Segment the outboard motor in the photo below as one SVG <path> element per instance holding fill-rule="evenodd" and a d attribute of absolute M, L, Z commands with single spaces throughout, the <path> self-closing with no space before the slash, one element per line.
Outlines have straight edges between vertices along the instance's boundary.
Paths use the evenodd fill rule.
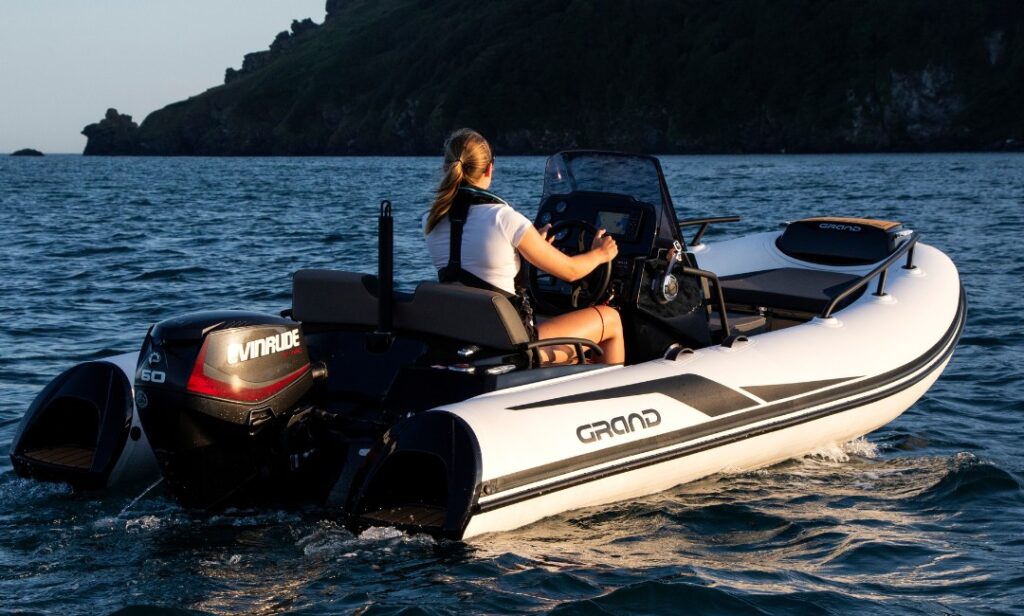
<path fill-rule="evenodd" d="M 280 493 L 287 486 L 292 451 L 286 443 L 288 423 L 295 418 L 298 406 L 314 384 L 313 371 L 299 323 L 282 318 L 249 312 L 219 311 L 193 313 L 161 322 L 151 329 L 142 347 L 135 376 L 135 402 L 164 477 L 182 504 L 189 507 L 215 508 L 258 500 Z"/>

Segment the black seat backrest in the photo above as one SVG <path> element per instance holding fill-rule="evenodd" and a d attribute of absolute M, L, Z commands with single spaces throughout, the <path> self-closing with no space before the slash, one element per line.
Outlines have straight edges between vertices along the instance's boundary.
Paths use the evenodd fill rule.
<path fill-rule="evenodd" d="M 496 292 L 455 284 L 424 282 L 418 286 L 410 301 L 396 303 L 395 324 L 401 330 L 451 338 L 486 347 L 501 350 L 513 350 L 529 341 L 529 336 L 516 310 L 505 296 Z"/>
<path fill-rule="evenodd" d="M 297 321 L 330 324 L 341 324 L 365 327 L 376 326 L 378 317 L 378 280 L 376 276 L 358 273 L 318 269 L 306 269 L 297 271 L 293 278 L 293 292 L 292 315 Z"/>
<path fill-rule="evenodd" d="M 439 336 L 498 350 L 514 350 L 529 341 L 529 336 L 517 312 L 510 302 L 500 293 L 453 284 L 426 282 L 420 284 L 413 295 L 397 294 L 393 321 L 395 329 L 401 332 Z M 378 324 L 378 282 L 376 276 L 340 271 L 308 269 L 297 272 L 293 279 L 293 318 L 302 322 L 372 328 Z"/>

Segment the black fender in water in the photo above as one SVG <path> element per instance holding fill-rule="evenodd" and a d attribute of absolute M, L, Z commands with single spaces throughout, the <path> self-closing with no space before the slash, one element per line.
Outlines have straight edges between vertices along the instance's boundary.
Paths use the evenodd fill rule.
<path fill-rule="evenodd" d="M 370 454 L 369 466 L 358 483 L 349 510 L 356 527 L 389 526 L 458 540 L 464 532 L 479 494 L 481 482 L 481 458 L 479 445 L 469 426 L 459 417 L 443 411 L 428 411 L 399 422 L 388 431 Z"/>

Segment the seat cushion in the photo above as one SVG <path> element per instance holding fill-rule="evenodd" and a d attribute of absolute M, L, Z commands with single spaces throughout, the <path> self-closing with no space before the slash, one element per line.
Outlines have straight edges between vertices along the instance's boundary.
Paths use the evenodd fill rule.
<path fill-rule="evenodd" d="M 720 281 L 725 299 L 728 304 L 747 305 L 814 313 L 820 313 L 852 282 L 860 278 L 855 275 L 842 273 L 794 268 L 780 268 L 722 277 Z M 855 293 L 839 305 L 840 309 L 855 300 L 861 293 Z"/>

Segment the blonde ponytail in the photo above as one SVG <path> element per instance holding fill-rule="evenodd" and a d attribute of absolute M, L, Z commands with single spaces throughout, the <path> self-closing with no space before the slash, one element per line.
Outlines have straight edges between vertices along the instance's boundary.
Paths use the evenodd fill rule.
<path fill-rule="evenodd" d="M 439 222 L 448 214 L 459 188 L 466 183 L 473 184 L 480 180 L 493 160 L 489 144 L 480 134 L 471 129 L 465 128 L 454 131 L 447 139 L 444 148 L 444 174 L 435 194 L 427 220 L 426 233 L 430 233 Z"/>

